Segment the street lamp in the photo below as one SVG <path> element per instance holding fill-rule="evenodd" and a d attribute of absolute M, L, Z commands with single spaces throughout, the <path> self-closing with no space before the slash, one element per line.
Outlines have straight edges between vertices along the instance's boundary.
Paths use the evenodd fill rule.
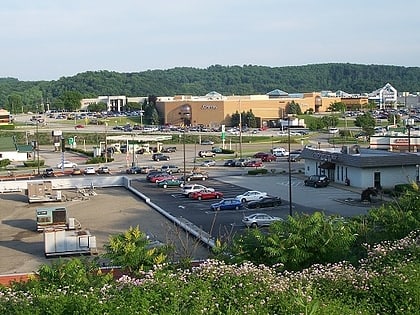
<path fill-rule="evenodd" d="M 289 215 L 292 216 L 292 191 L 291 172 L 291 160 L 290 155 L 291 149 L 291 145 L 290 126 L 290 116 L 288 116 L 288 150 L 289 154 L 288 161 L 288 172 L 289 190 Z"/>
<path fill-rule="evenodd" d="M 411 119 L 406 119 L 406 126 L 408 133 L 408 152 L 411 152 L 411 129 L 414 124 L 414 119 L 410 118 Z"/>
<path fill-rule="evenodd" d="M 182 117 L 181 118 L 183 125 L 183 176 L 184 184 L 186 181 L 186 126 L 188 121 L 190 117 L 190 113 L 186 112 L 181 112 L 178 114 Z"/>

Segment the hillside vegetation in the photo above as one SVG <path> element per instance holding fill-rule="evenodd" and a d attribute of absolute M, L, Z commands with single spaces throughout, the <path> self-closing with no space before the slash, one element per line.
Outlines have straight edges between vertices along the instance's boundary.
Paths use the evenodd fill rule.
<path fill-rule="evenodd" d="M 379 65 L 342 64 L 316 64 L 312 65 L 279 67 L 271 67 L 251 65 L 237 66 L 226 66 L 214 65 L 204 69 L 183 67 L 164 70 L 151 70 L 134 73 L 122 73 L 106 71 L 92 71 L 81 73 L 71 77 L 64 77 L 54 81 L 22 81 L 12 78 L 0 78 L 0 107 L 11 109 L 13 101 L 16 105 L 14 111 L 18 112 L 22 109 L 34 110 L 42 101 L 52 103 L 67 91 L 78 92 L 85 98 L 105 95 L 147 96 L 151 95 L 162 96 L 170 96 L 180 94 L 204 95 L 211 91 L 216 91 L 224 95 L 230 95 L 265 94 L 274 89 L 280 89 L 290 93 L 329 90 L 334 91 L 341 90 L 351 93 L 357 93 L 370 92 L 384 86 L 389 81 L 397 90 L 415 92 L 419 91 L 420 73 L 420 67 L 410 67 Z"/>

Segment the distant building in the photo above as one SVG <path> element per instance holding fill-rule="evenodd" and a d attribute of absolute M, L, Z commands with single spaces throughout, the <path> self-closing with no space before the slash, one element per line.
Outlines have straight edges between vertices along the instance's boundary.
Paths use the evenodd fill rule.
<path fill-rule="evenodd" d="M 27 161 L 30 157 L 32 150 L 33 152 L 33 147 L 30 145 L 18 145 L 16 142 L 14 137 L 0 137 L 0 160 L 9 159 L 7 160 L 18 162 L 22 162 Z"/>

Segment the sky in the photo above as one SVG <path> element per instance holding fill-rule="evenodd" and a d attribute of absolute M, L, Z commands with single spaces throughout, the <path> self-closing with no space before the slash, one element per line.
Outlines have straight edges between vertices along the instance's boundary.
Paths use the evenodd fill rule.
<path fill-rule="evenodd" d="M 179 67 L 191 67 L 204 69 L 212 65 L 233 66 L 254 65 L 276 67 L 326 63 L 346 63 L 391 65 L 413 67 L 420 67 L 420 0 L 356 0 L 348 1 L 326 0 L 121 0 L 1 0 L 0 5 L 0 78 L 16 78 L 22 81 L 56 80 L 88 71 L 138 72 Z"/>

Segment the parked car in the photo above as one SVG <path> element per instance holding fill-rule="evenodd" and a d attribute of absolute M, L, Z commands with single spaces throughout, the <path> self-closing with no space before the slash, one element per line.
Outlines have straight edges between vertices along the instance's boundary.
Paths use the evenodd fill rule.
<path fill-rule="evenodd" d="M 241 159 L 237 159 L 235 162 L 235 166 L 238 167 L 245 167 L 245 164 L 251 160 L 248 158 L 239 158 Z"/>
<path fill-rule="evenodd" d="M 161 153 L 155 153 L 152 155 L 152 159 L 155 161 L 169 161 L 170 159 L 170 157 Z"/>
<path fill-rule="evenodd" d="M 201 165 L 201 166 L 208 167 L 215 166 L 216 164 L 217 163 L 213 160 L 206 160 L 202 162 Z"/>
<path fill-rule="evenodd" d="M 131 167 L 128 169 L 126 171 L 127 174 L 140 174 L 141 172 L 141 168 L 136 166 L 132 166 L 134 167 Z"/>
<path fill-rule="evenodd" d="M 149 174 L 149 173 L 154 171 L 158 171 L 156 167 L 152 166 L 144 166 L 140 167 L 140 173 L 143 174 Z"/>
<path fill-rule="evenodd" d="M 207 173 L 200 173 L 192 172 L 194 173 L 186 174 L 185 179 L 182 177 L 183 180 L 189 181 L 196 180 L 200 180 L 204 181 L 208 179 L 209 178 Z"/>
<path fill-rule="evenodd" d="M 284 221 L 281 218 L 262 213 L 258 213 L 243 217 L 242 222 L 248 227 L 255 227 L 268 226 L 274 222 L 280 221 Z"/>
<path fill-rule="evenodd" d="M 77 166 L 77 164 L 73 162 L 69 161 L 64 161 L 64 163 L 61 163 L 61 162 L 56 165 L 57 168 L 61 169 L 63 166 L 64 164 L 64 168 L 76 168 Z"/>
<path fill-rule="evenodd" d="M 86 167 L 83 172 L 84 174 L 89 175 L 96 174 L 96 171 L 94 167 Z"/>
<path fill-rule="evenodd" d="M 291 151 L 288 157 L 288 161 L 289 160 L 292 162 L 296 162 L 300 160 L 301 158 L 301 156 L 302 150 L 294 150 L 296 151 Z"/>
<path fill-rule="evenodd" d="M 245 167 L 263 167 L 263 165 L 262 161 L 258 160 L 253 160 L 249 161 L 245 163 Z"/>
<path fill-rule="evenodd" d="M 110 172 L 109 168 L 107 167 L 109 166 L 102 166 L 100 167 L 95 171 L 99 174 L 109 174 Z"/>
<path fill-rule="evenodd" d="M 43 171 L 43 176 L 48 177 L 53 177 L 54 175 L 54 170 L 52 168 L 48 168 Z"/>
<path fill-rule="evenodd" d="M 175 173 L 179 173 L 180 171 L 179 167 L 175 165 L 164 165 L 161 167 L 161 171 L 166 172 L 169 174 Z"/>
<path fill-rule="evenodd" d="M 204 190 L 193 192 L 189 194 L 189 197 L 192 199 L 201 200 L 214 199 L 218 199 L 223 198 L 223 194 L 224 193 L 213 190 L 204 189 Z"/>
<path fill-rule="evenodd" d="M 210 209 L 214 211 L 225 210 L 237 210 L 242 209 L 243 205 L 242 205 L 241 201 L 235 198 L 225 198 L 227 199 L 223 199 L 216 203 L 211 204 Z"/>
<path fill-rule="evenodd" d="M 165 147 L 167 148 L 163 148 L 162 151 L 164 153 L 172 153 L 176 152 L 177 148 L 176 150 L 176 147 Z"/>
<path fill-rule="evenodd" d="M 243 203 L 247 202 L 261 199 L 267 196 L 267 193 L 253 190 L 254 191 L 248 191 L 240 195 L 236 195 L 238 196 L 234 197 Z"/>
<path fill-rule="evenodd" d="M 189 197 L 189 196 L 191 193 L 200 191 L 205 190 L 209 190 L 214 191 L 214 189 L 212 188 L 207 187 L 203 185 L 197 184 L 187 184 L 189 185 L 184 185 L 182 192 L 183 195 L 187 197 Z"/>
<path fill-rule="evenodd" d="M 70 174 L 75 175 L 80 175 L 82 174 L 82 170 L 79 168 L 73 168 L 72 173 Z"/>
<path fill-rule="evenodd" d="M 175 177 L 165 172 L 164 172 L 160 174 L 155 174 L 154 176 L 150 177 L 148 181 L 154 183 L 165 180 L 170 179 L 176 179 Z"/>
<path fill-rule="evenodd" d="M 164 188 L 171 187 L 182 187 L 184 186 L 184 182 L 182 180 L 175 178 L 170 178 L 172 179 L 167 179 L 159 181 L 156 182 L 158 187 Z"/>
<path fill-rule="evenodd" d="M 199 157 L 215 157 L 216 153 L 215 153 L 211 151 L 199 151 L 198 154 Z"/>
<path fill-rule="evenodd" d="M 219 147 L 213 147 L 211 151 L 214 153 L 219 154 L 219 153 L 223 153 L 223 149 Z"/>
<path fill-rule="evenodd" d="M 277 160 L 277 157 L 275 155 L 268 153 L 265 154 L 260 157 L 262 162 L 272 162 Z"/>
<path fill-rule="evenodd" d="M 261 158 L 268 153 L 262 152 L 258 152 L 254 154 L 253 157 L 256 158 Z"/>
<path fill-rule="evenodd" d="M 146 176 L 146 180 L 149 181 L 150 181 L 151 178 L 158 175 L 167 174 L 166 172 L 163 172 L 159 170 L 153 170 L 155 171 L 150 171 Z"/>
<path fill-rule="evenodd" d="M 234 167 L 236 163 L 237 162 L 233 159 L 229 159 L 225 161 L 223 165 L 226 166 L 230 167 Z"/>
<path fill-rule="evenodd" d="M 327 176 L 323 175 L 312 175 L 305 179 L 304 182 L 305 186 L 312 186 L 316 188 L 320 187 L 324 187 L 328 186 L 329 182 L 329 178 Z"/>
<path fill-rule="evenodd" d="M 259 208 L 272 207 L 277 206 L 282 204 L 282 201 L 280 197 L 272 196 L 268 196 L 261 198 L 261 199 L 248 202 L 247 207 L 248 208 L 252 209 L 255 208 Z"/>
<path fill-rule="evenodd" d="M 201 145 L 214 145 L 214 142 L 210 140 L 203 140 L 202 142 L 201 140 Z"/>
<path fill-rule="evenodd" d="M 271 153 L 277 157 L 284 157 L 289 155 L 289 153 L 285 148 L 279 147 L 281 148 L 273 148 L 271 151 Z"/>

